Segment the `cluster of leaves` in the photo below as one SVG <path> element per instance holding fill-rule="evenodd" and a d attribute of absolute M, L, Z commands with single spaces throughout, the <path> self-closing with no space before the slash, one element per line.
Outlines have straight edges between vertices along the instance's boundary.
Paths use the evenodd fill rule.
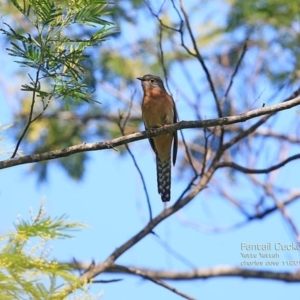
<path fill-rule="evenodd" d="M 295 0 L 288 1 L 280 0 L 248 1 L 238 0 L 232 7 L 228 20 L 228 31 L 239 33 L 239 38 L 245 35 L 251 35 L 251 42 L 256 44 L 261 50 L 267 52 L 268 56 L 264 63 L 264 69 L 267 76 L 275 85 L 281 87 L 289 81 L 297 81 L 299 77 L 298 72 L 300 66 L 298 58 L 300 54 L 298 45 L 300 40 L 299 29 L 299 23 L 300 19 L 299 10 L 299 2 Z M 282 65 L 276 69 L 274 61 L 286 60 L 288 62 Z"/>
<path fill-rule="evenodd" d="M 81 223 L 74 223 L 67 220 L 65 216 L 53 219 L 45 215 L 44 207 L 42 204 L 36 217 L 32 215 L 30 221 L 19 221 L 15 226 L 15 231 L 1 236 L 0 267 L 0 299 L 21 299 L 28 295 L 32 299 L 49 299 L 49 295 L 59 295 L 59 289 L 66 284 L 75 283 L 77 276 L 71 273 L 71 268 L 54 260 L 48 260 L 49 251 L 44 250 L 45 244 L 49 240 L 70 238 L 72 236 L 67 232 L 77 230 L 86 226 Z M 29 246 L 34 242 L 35 246 Z"/>
<path fill-rule="evenodd" d="M 0 29 L 10 41 L 11 47 L 7 49 L 9 54 L 16 58 L 16 62 L 25 69 L 29 77 L 28 82 L 22 84 L 21 90 L 26 92 L 21 100 L 21 114 L 15 118 L 16 125 L 12 128 L 18 135 L 17 145 L 13 153 L 12 158 L 19 152 L 19 146 L 23 138 L 30 142 L 30 151 L 37 152 L 52 150 L 62 146 L 62 139 L 65 147 L 81 142 L 84 138 L 83 131 L 79 130 L 78 115 L 73 117 L 73 123 L 56 115 L 71 105 L 75 115 L 76 109 L 84 102 L 99 102 L 94 99 L 93 92 L 94 88 L 89 77 L 88 49 L 98 45 L 115 32 L 116 28 L 112 22 L 104 20 L 102 16 L 108 14 L 107 1 L 95 0 L 64 1 L 46 0 L 28 0 L 24 1 L 15 0 L 11 2 L 23 16 L 14 27 L 4 22 L 4 27 Z M 87 158 L 87 154 L 82 154 L 73 158 L 71 162 L 63 160 L 59 162 L 72 178 L 80 179 L 84 170 L 84 163 Z M 38 174 L 40 179 L 46 179 L 47 169 L 47 164 L 42 164 Z M 97 114 L 102 109 L 93 107 L 92 111 Z M 61 99 L 65 101 L 54 101 Z M 44 116 L 46 111 L 48 116 Z"/>
<path fill-rule="evenodd" d="M 9 25 L 5 23 L 8 29 L 1 29 L 2 32 L 13 39 L 9 53 L 10 55 L 23 59 L 16 61 L 22 66 L 29 67 L 37 71 L 34 76 L 29 75 L 31 80 L 29 84 L 23 84 L 22 90 L 31 92 L 43 101 L 49 101 L 53 98 L 61 98 L 64 100 L 90 101 L 91 97 L 86 85 L 82 82 L 82 77 L 84 73 L 84 67 L 82 63 L 87 56 L 82 52 L 88 47 L 96 45 L 105 39 L 107 35 L 112 33 L 112 23 L 104 20 L 100 17 L 105 7 L 105 2 L 92 0 L 86 1 L 70 1 L 67 5 L 64 2 L 44 0 L 33 0 L 23 1 L 21 6 L 17 0 L 12 1 L 17 8 L 30 22 L 35 30 L 32 34 L 22 35 L 18 33 Z M 70 37 L 64 33 L 74 24 L 81 24 L 87 26 L 101 26 L 90 36 Z"/>

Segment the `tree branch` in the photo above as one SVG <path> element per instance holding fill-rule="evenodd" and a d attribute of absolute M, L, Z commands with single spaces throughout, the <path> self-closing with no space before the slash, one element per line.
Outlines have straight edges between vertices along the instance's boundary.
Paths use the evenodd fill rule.
<path fill-rule="evenodd" d="M 149 131 L 144 131 L 131 134 L 103 142 L 91 143 L 84 143 L 58 150 L 51 151 L 39 154 L 34 154 L 0 161 L 0 169 L 8 168 L 13 166 L 60 158 L 65 157 L 82 152 L 109 149 L 132 142 L 160 135 L 167 133 L 171 133 L 177 130 L 192 128 L 205 128 L 217 126 L 224 126 L 247 121 L 247 120 L 255 118 L 263 115 L 272 114 L 282 110 L 287 110 L 300 104 L 300 96 L 293 99 L 277 104 L 268 107 L 264 107 L 252 110 L 248 112 L 233 116 L 219 118 L 217 119 L 211 119 L 200 121 L 183 121 L 167 126 Z"/>
<path fill-rule="evenodd" d="M 280 168 L 286 164 L 294 160 L 299 159 L 300 159 L 300 154 L 296 154 L 275 165 L 268 168 L 262 169 L 250 169 L 239 165 L 233 162 L 222 162 L 218 164 L 218 168 L 220 168 L 229 167 L 244 173 L 251 174 L 261 174 L 268 173 L 275 170 Z"/>
<path fill-rule="evenodd" d="M 222 277 L 235 277 L 263 279 L 268 279 L 280 281 L 299 283 L 300 281 L 300 271 L 298 270 L 294 272 L 276 272 L 264 270 L 256 270 L 252 269 L 235 267 L 227 266 L 216 266 L 212 268 L 200 269 L 195 269 L 188 271 L 164 271 L 152 270 L 140 268 L 118 265 L 113 265 L 107 269 L 106 269 L 104 273 L 124 274 L 141 275 L 137 273 L 143 274 L 152 278 L 163 280 L 169 280 L 180 281 L 178 280 L 204 279 Z M 80 263 L 76 263 L 75 267 L 72 261 L 71 263 L 63 263 L 78 269 L 84 270 L 90 266 L 90 263 L 84 262 Z"/>

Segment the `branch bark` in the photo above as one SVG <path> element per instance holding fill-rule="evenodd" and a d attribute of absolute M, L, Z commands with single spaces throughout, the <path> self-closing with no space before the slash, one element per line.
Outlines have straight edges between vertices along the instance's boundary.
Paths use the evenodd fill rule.
<path fill-rule="evenodd" d="M 82 152 L 109 149 L 132 142 L 155 136 L 161 135 L 165 133 L 170 133 L 178 130 L 192 128 L 205 128 L 217 126 L 225 126 L 246 121 L 263 115 L 273 114 L 280 111 L 289 109 L 300 104 L 300 95 L 290 100 L 277 104 L 268 107 L 264 107 L 252 110 L 248 112 L 233 116 L 224 117 L 216 119 L 212 119 L 201 121 L 182 121 L 178 123 L 150 131 L 143 131 L 113 139 L 109 141 L 93 143 L 84 143 L 72 146 L 64 149 L 56 150 L 39 154 L 34 154 L 5 160 L 0 162 L 0 169 L 8 168 L 14 166 L 59 158 L 68 156 Z"/>
<path fill-rule="evenodd" d="M 127 266 L 117 265 L 116 264 L 104 270 L 104 273 L 126 274 L 137 275 L 142 274 L 149 277 L 162 280 L 172 280 L 176 281 L 196 279 L 204 279 L 222 277 L 237 277 L 263 279 L 268 279 L 293 283 L 300 282 L 300 271 L 298 270 L 294 272 L 277 272 L 265 270 L 256 270 L 252 269 L 235 267 L 227 266 L 216 266 L 212 268 L 203 268 L 195 269 L 188 271 L 163 271 L 146 269 Z M 66 264 L 73 268 L 78 269 L 82 271 L 88 269 L 91 263 L 83 262 L 76 262 L 76 264 L 69 262 L 64 264 Z"/>

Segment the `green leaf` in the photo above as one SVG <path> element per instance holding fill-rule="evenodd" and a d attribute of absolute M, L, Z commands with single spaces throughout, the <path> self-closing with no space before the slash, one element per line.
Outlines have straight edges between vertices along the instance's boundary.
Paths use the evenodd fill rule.
<path fill-rule="evenodd" d="M 66 216 L 54 218 L 45 215 L 45 210 L 42 204 L 37 214 L 28 221 L 21 220 L 15 227 L 16 231 L 0 236 L 1 245 L 0 258 L 0 299 L 49 299 L 49 296 L 54 295 L 61 287 L 61 283 L 68 284 L 77 282 L 77 277 L 71 273 L 71 268 L 67 265 L 58 263 L 54 260 L 49 260 L 43 249 L 45 246 L 45 240 L 71 237 L 65 232 L 77 230 L 86 226 L 84 224 L 71 222 L 67 220 Z M 32 238 L 34 242 L 34 246 L 32 246 Z M 56 283 L 59 282 L 59 287 Z"/>

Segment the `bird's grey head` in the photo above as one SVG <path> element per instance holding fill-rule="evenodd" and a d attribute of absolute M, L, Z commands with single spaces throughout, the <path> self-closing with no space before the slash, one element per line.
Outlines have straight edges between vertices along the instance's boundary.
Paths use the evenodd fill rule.
<path fill-rule="evenodd" d="M 138 77 L 137 79 L 141 80 L 144 91 L 147 89 L 161 88 L 161 89 L 165 90 L 164 85 L 162 80 L 159 76 L 148 74 L 147 74 L 142 77 Z"/>

